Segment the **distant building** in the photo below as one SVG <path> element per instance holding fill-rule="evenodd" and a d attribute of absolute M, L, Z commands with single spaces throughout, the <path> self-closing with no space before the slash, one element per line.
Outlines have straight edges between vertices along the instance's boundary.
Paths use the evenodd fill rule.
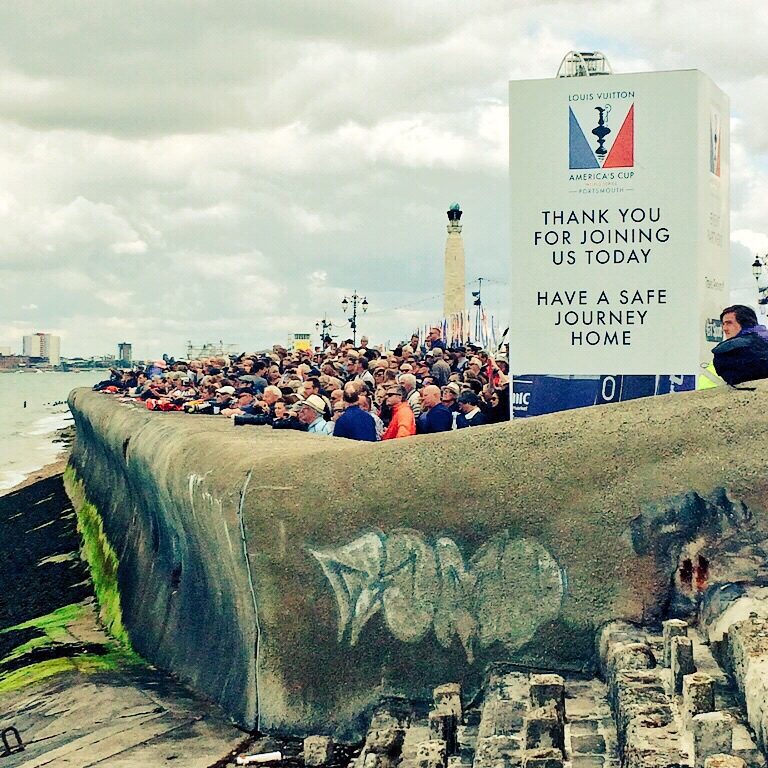
<path fill-rule="evenodd" d="M 122 342 L 118 344 L 118 349 L 117 360 L 119 364 L 126 365 L 132 365 L 132 344 L 127 342 Z"/>
<path fill-rule="evenodd" d="M 52 334 L 38 332 L 38 333 L 23 336 L 23 355 L 33 358 L 39 358 L 45 360 L 52 365 L 59 365 L 61 360 L 60 351 L 60 337 Z"/>
<path fill-rule="evenodd" d="M 16 355 L 4 355 L 0 357 L 0 370 L 12 370 L 29 366 L 30 358 Z"/>

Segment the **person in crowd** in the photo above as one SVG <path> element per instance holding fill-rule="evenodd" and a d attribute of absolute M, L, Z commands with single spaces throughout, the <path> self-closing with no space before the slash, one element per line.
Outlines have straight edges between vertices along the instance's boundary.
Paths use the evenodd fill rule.
<path fill-rule="evenodd" d="M 459 409 L 457 401 L 458 398 L 461 393 L 461 388 L 459 384 L 455 382 L 449 382 L 447 385 L 441 388 L 441 402 L 453 413 L 459 414 Z"/>
<path fill-rule="evenodd" d="M 374 421 L 376 433 L 376 441 L 381 440 L 385 430 L 385 426 L 380 416 L 372 407 L 371 395 L 366 391 L 359 394 L 358 402 L 361 409 L 369 414 Z"/>
<path fill-rule="evenodd" d="M 441 389 L 435 385 L 428 385 L 421 390 L 421 403 L 423 410 L 416 421 L 418 434 L 428 434 L 453 430 L 453 414 L 441 401 Z"/>
<path fill-rule="evenodd" d="M 422 411 L 421 396 L 417 387 L 417 381 L 415 376 L 411 373 L 402 373 L 399 378 L 399 383 L 405 393 L 405 401 L 412 411 L 417 420 Z M 411 368 L 410 364 L 408 367 Z"/>
<path fill-rule="evenodd" d="M 364 355 L 350 350 L 348 361 L 348 374 L 351 380 L 359 381 L 370 387 L 375 387 L 374 377 L 368 369 L 369 367 L 368 358 Z"/>
<path fill-rule="evenodd" d="M 431 350 L 439 349 L 444 350 L 446 349 L 446 345 L 442 338 L 442 330 L 438 327 L 434 327 L 430 329 L 427 339 L 427 347 Z"/>
<path fill-rule="evenodd" d="M 486 418 L 481 411 L 479 407 L 479 396 L 474 392 L 466 389 L 459 397 L 457 401 L 460 411 L 456 421 L 456 425 L 457 429 L 480 426 L 487 424 Z"/>
<path fill-rule="evenodd" d="M 222 415 L 232 418 L 236 415 L 251 414 L 257 414 L 259 409 L 254 403 L 255 400 L 253 392 L 250 388 L 244 388 L 237 390 L 234 402 L 230 407 L 221 410 Z"/>
<path fill-rule="evenodd" d="M 376 442 L 376 425 L 371 415 L 360 407 L 360 396 L 362 392 L 366 391 L 365 386 L 355 380 L 344 385 L 343 396 L 346 409 L 339 404 L 333 408 L 340 408 L 341 414 L 336 421 L 333 436 L 354 440 Z"/>
<path fill-rule="evenodd" d="M 441 387 L 447 385 L 450 379 L 451 371 L 450 367 L 444 358 L 444 352 L 442 348 L 436 348 L 431 351 L 433 362 L 430 371 L 430 375 L 436 385 Z"/>
<path fill-rule="evenodd" d="M 368 336 L 361 336 L 360 345 L 358 349 L 358 353 L 365 356 L 369 362 L 375 359 L 376 354 L 373 350 L 369 348 L 369 340 Z"/>
<path fill-rule="evenodd" d="M 416 434 L 415 418 L 411 409 L 404 401 L 405 395 L 404 391 L 401 386 L 395 385 L 389 387 L 386 391 L 386 403 L 391 412 L 391 418 L 388 426 L 382 436 L 382 440 L 394 439 L 399 438 L 408 437 Z"/>
<path fill-rule="evenodd" d="M 273 429 L 288 429 L 302 431 L 307 431 L 307 424 L 302 423 L 298 418 L 296 414 L 292 413 L 287 402 L 281 399 L 274 404 L 274 415 L 271 420 L 271 425 Z"/>
<path fill-rule="evenodd" d="M 759 324 L 754 310 L 745 305 L 732 305 L 724 309 L 720 315 L 725 340 L 712 349 L 714 367 L 718 375 L 729 385 L 734 385 L 749 381 L 768 378 L 768 329 Z"/>
<path fill-rule="evenodd" d="M 301 392 L 305 399 L 313 394 L 317 395 L 322 398 L 326 405 L 326 407 L 323 415 L 326 420 L 331 420 L 333 411 L 333 407 L 331 401 L 323 394 L 320 378 L 313 376 L 304 380 L 301 384 Z"/>
<path fill-rule="evenodd" d="M 333 422 L 326 421 L 323 415 L 325 410 L 325 403 L 321 397 L 313 394 L 301 402 L 297 410 L 298 419 L 303 423 L 307 425 L 307 432 L 310 433 L 331 436 L 333 433 Z"/>

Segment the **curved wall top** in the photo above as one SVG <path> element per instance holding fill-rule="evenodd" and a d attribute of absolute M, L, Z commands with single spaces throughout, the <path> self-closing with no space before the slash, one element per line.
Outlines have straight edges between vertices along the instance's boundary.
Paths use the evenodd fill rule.
<path fill-rule="evenodd" d="M 653 621 L 667 608 L 684 611 L 717 572 L 717 546 L 728 537 L 750 535 L 762 528 L 768 483 L 761 447 L 768 424 L 768 382 L 753 392 L 717 389 L 586 409 L 476 429 L 374 444 L 252 427 L 236 428 L 225 418 L 151 412 L 102 394 L 76 389 L 69 399 L 78 430 L 72 462 L 104 519 L 106 531 L 120 557 L 119 578 L 125 622 L 136 649 L 150 661 L 173 672 L 221 704 L 241 725 L 294 732 L 359 733 L 359 718 L 381 694 L 427 695 L 433 685 L 456 679 L 469 689 L 480 683 L 486 663 L 501 660 L 542 668 L 581 669 L 592 664 L 594 626 L 612 618 Z M 678 568 L 682 558 L 693 558 L 694 579 Z M 707 547 L 708 558 L 695 559 Z"/>

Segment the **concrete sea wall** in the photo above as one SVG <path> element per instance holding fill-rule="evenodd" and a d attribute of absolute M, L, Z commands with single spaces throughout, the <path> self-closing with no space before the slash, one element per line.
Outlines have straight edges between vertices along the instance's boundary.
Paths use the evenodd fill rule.
<path fill-rule="evenodd" d="M 116 552 L 124 622 L 136 651 L 219 703 L 244 727 L 307 733 L 361 734 L 364 714 L 382 694 L 428 696 L 434 684 L 456 679 L 469 693 L 480 685 L 487 662 L 501 660 L 541 669 L 578 670 L 593 666 L 595 626 L 614 618 L 646 622 L 691 611 L 735 543 L 764 529 L 768 479 L 760 449 L 768 424 L 768 382 L 753 392 L 719 389 L 587 409 L 508 424 L 379 444 L 366 444 L 255 427 L 235 428 L 224 418 L 153 412 L 102 394 L 76 389 L 69 399 L 78 430 L 71 464 L 103 519 L 105 532 Z"/>

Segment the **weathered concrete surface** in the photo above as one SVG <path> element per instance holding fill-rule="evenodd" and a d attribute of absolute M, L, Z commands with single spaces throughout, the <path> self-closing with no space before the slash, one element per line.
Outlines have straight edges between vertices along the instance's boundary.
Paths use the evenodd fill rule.
<path fill-rule="evenodd" d="M 71 768 L 87 768 L 98 765 L 113 768 L 138 768 L 180 765 L 192 768 L 208 768 L 214 761 L 237 747 L 245 735 L 229 724 L 215 708 L 195 698 L 167 677 L 145 668 L 135 667 L 117 672 L 83 674 L 78 671 L 68 672 L 2 696 L 3 726 L 12 723 L 19 729 L 25 744 L 25 750 L 2 759 L 3 768 L 38 768 L 65 765 Z"/>
<path fill-rule="evenodd" d="M 136 650 L 218 701 L 243 725 L 305 733 L 359 732 L 357 717 L 383 692 L 427 697 L 435 683 L 456 679 L 470 695 L 486 663 L 497 658 L 549 669 L 579 669 L 593 663 L 593 626 L 616 616 L 640 622 L 660 618 L 666 603 L 683 612 L 717 572 L 719 547 L 737 538 L 763 535 L 768 482 L 763 458 L 744 446 L 760 445 L 768 426 L 768 381 L 752 392 L 718 389 L 587 409 L 508 424 L 380 444 L 364 444 L 260 428 L 235 428 L 224 418 L 153 413 L 105 395 L 77 389 L 69 399 L 79 432 L 71 461 L 99 510 L 120 558 L 119 576 L 125 621 Z"/>

